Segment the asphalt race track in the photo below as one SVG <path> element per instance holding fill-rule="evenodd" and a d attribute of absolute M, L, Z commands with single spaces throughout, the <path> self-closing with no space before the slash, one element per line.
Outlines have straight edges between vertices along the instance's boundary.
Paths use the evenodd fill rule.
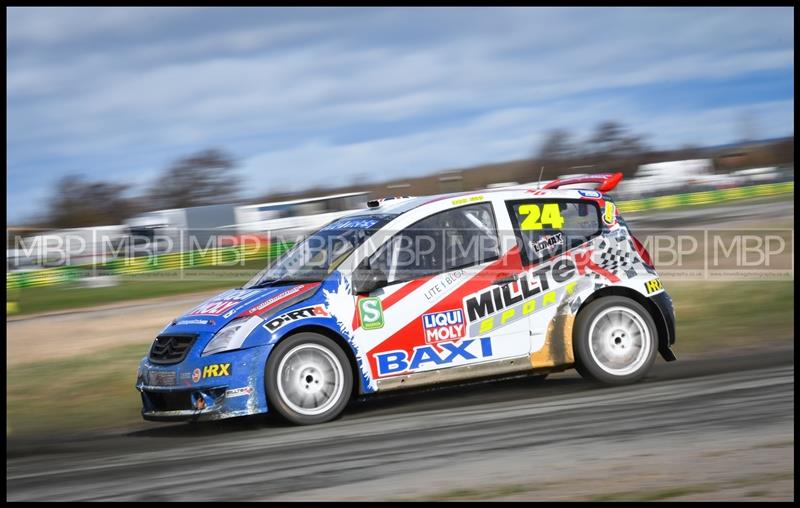
<path fill-rule="evenodd" d="M 314 427 L 289 427 L 264 416 L 205 424 L 173 424 L 76 440 L 9 444 L 7 459 L 7 501 L 133 500 L 146 501 L 182 500 L 369 499 L 420 499 L 446 495 L 518 499 L 588 499 L 600 492 L 624 492 L 657 489 L 662 485 L 687 484 L 702 476 L 705 487 L 687 492 L 713 492 L 712 479 L 728 494 L 757 480 L 781 486 L 793 498 L 794 373 L 792 348 L 740 352 L 729 356 L 684 359 L 667 364 L 660 359 L 644 382 L 629 387 L 597 388 L 572 373 L 556 374 L 542 383 L 529 377 L 411 392 L 353 403 L 340 420 Z M 736 450 L 754 451 L 737 459 Z M 753 460 L 754 452 L 766 454 Z"/>

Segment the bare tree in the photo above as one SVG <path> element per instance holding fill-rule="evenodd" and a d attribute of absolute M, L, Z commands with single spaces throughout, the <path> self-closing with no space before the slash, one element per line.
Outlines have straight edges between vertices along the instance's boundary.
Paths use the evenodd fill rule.
<path fill-rule="evenodd" d="M 627 157 L 640 154 L 648 149 L 643 141 L 643 136 L 628 134 L 626 127 L 619 123 L 614 121 L 605 121 L 598 124 L 593 135 L 589 138 L 589 143 L 593 148 L 592 152 L 596 155 L 608 157 Z"/>
<path fill-rule="evenodd" d="M 545 136 L 538 153 L 538 158 L 542 160 L 553 161 L 561 161 L 576 156 L 576 149 L 571 140 L 571 136 L 566 130 L 560 129 L 555 129 L 548 132 Z"/>
<path fill-rule="evenodd" d="M 219 150 L 213 149 L 199 152 L 179 160 L 172 164 L 151 186 L 148 195 L 154 207 L 163 209 L 168 208 L 181 208 L 233 202 L 238 198 L 240 183 L 234 170 L 235 164 L 229 155 Z"/>
<path fill-rule="evenodd" d="M 745 110 L 741 115 L 738 122 L 739 134 L 739 142 L 744 143 L 755 141 L 757 138 L 757 124 L 755 112 L 751 110 Z"/>
<path fill-rule="evenodd" d="M 54 196 L 50 200 L 47 223 L 60 228 L 64 228 L 119 224 L 136 211 L 135 201 L 124 196 L 129 187 L 125 184 L 114 184 L 98 181 L 88 181 L 81 175 L 68 175 L 59 180 L 54 191 Z"/>

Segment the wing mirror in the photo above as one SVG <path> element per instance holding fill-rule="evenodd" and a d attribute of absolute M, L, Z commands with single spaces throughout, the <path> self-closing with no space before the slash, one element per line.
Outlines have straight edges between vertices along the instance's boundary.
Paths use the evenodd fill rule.
<path fill-rule="evenodd" d="M 381 270 L 370 267 L 366 265 L 355 270 L 353 274 L 352 284 L 354 293 L 369 293 L 388 284 L 385 274 Z"/>

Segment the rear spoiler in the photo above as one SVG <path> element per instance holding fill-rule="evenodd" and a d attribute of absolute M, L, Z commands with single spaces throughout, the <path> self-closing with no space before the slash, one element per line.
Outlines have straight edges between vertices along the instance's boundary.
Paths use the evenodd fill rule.
<path fill-rule="evenodd" d="M 616 187 L 623 177 L 621 172 L 607 173 L 563 179 L 556 179 L 544 185 L 542 189 L 556 189 L 563 186 L 587 183 L 595 183 L 600 184 L 595 190 L 603 193 L 610 191 Z"/>

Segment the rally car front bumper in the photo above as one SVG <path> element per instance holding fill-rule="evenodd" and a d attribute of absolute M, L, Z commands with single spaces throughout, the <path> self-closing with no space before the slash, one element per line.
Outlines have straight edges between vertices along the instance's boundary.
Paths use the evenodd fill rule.
<path fill-rule="evenodd" d="M 197 353 L 188 355 L 182 362 L 172 365 L 155 364 L 148 358 L 142 359 L 137 377 L 136 387 L 142 398 L 142 415 L 144 419 L 155 421 L 193 421 L 212 420 L 263 413 L 268 411 L 264 387 L 264 369 L 271 346 L 260 346 L 247 349 L 215 354 L 203 357 Z"/>

